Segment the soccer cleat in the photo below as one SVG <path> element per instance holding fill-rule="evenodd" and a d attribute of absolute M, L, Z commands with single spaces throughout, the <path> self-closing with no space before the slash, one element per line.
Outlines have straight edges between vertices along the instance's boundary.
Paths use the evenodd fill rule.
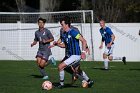
<path fill-rule="evenodd" d="M 60 84 L 59 84 L 57 87 L 57 88 L 61 89 L 65 86 Z"/>
<path fill-rule="evenodd" d="M 48 76 L 44 76 L 43 79 L 46 80 L 50 78 Z"/>
<path fill-rule="evenodd" d="M 122 60 L 125 65 L 126 65 L 126 57 L 122 57 Z"/>
<path fill-rule="evenodd" d="M 54 57 L 51 57 L 50 59 L 52 64 L 55 65 L 56 65 L 56 61 L 55 61 Z"/>
<path fill-rule="evenodd" d="M 88 88 L 91 88 L 93 86 L 94 82 L 95 81 L 89 81 L 88 84 Z"/>
<path fill-rule="evenodd" d="M 101 70 L 109 71 L 108 70 L 110 69 L 106 68 L 101 68 Z"/>

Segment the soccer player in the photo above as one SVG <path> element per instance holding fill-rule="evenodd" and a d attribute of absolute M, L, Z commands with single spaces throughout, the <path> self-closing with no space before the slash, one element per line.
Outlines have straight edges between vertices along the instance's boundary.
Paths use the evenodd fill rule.
<path fill-rule="evenodd" d="M 101 50 L 103 48 L 103 44 L 105 41 L 105 50 L 103 54 L 104 64 L 104 69 L 107 70 L 109 69 L 108 65 L 109 59 L 110 61 L 115 60 L 122 60 L 125 65 L 126 63 L 126 57 L 117 57 L 113 56 L 113 52 L 114 44 L 115 36 L 111 30 L 110 28 L 105 26 L 105 21 L 104 20 L 100 20 L 100 26 L 101 26 L 100 30 L 99 30 L 102 37 L 101 44 L 99 47 Z"/>
<path fill-rule="evenodd" d="M 43 79 L 48 79 L 48 76 L 44 69 L 45 66 L 51 62 L 47 60 L 50 58 L 48 57 L 52 55 L 50 47 L 49 49 L 48 46 L 50 46 L 50 42 L 54 41 L 54 38 L 50 31 L 48 29 L 44 28 L 45 22 L 46 24 L 46 19 L 40 18 L 38 20 L 38 24 L 39 28 L 35 33 L 35 37 L 33 43 L 31 44 L 31 48 L 32 47 L 38 43 L 36 42 L 39 42 L 39 46 L 38 51 L 36 56 L 37 62 L 37 64 L 42 75 L 44 76 Z M 51 61 L 55 66 L 56 64 L 56 63 L 53 57 L 50 57 Z"/>
<path fill-rule="evenodd" d="M 80 66 L 79 62 L 82 57 L 84 59 L 85 58 L 85 54 L 87 45 L 86 40 L 81 36 L 79 32 L 74 29 L 71 29 L 73 28 L 69 25 L 71 24 L 70 22 L 70 18 L 66 17 L 64 17 L 61 21 L 60 19 L 60 23 L 61 25 L 63 30 L 63 34 L 61 34 L 61 42 L 54 44 L 55 45 L 60 46 L 58 47 L 66 48 L 66 53 L 65 53 L 66 55 L 64 59 L 59 65 L 58 67 L 60 78 L 60 85 L 57 87 L 62 88 L 64 85 L 64 69 L 68 67 L 72 67 L 70 69 L 72 68 L 75 73 L 81 76 L 84 76 L 81 78 L 85 78 L 83 79 L 87 80 L 88 84 L 88 87 L 91 87 L 93 85 L 93 81 L 90 81 L 90 80 L 84 71 L 83 72 L 80 68 Z M 82 47 L 83 45 L 82 50 L 83 48 L 82 54 L 81 52 L 79 44 L 79 39 L 82 43 Z M 76 71 L 75 68 L 77 68 L 78 69 Z M 78 68 L 76 67 L 79 67 L 79 68 Z"/>

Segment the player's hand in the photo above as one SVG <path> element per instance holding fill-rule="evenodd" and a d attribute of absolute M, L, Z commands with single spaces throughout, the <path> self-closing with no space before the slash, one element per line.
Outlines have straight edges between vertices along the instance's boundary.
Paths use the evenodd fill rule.
<path fill-rule="evenodd" d="M 56 40 L 55 42 L 54 40 L 53 45 L 57 45 L 58 44 Z"/>
<path fill-rule="evenodd" d="M 52 45 L 48 46 L 48 48 L 56 47 L 54 46 L 56 45 Z"/>
<path fill-rule="evenodd" d="M 102 49 L 103 47 L 103 45 L 101 45 L 100 44 L 99 49 Z"/>
<path fill-rule="evenodd" d="M 44 43 L 46 43 L 46 40 L 44 39 L 41 41 Z"/>
<path fill-rule="evenodd" d="M 90 55 L 90 51 L 89 48 L 86 48 L 85 52 L 86 50 L 86 54 L 87 52 L 89 56 Z"/>
<path fill-rule="evenodd" d="M 86 59 L 86 55 L 85 52 L 82 52 L 81 55 L 81 59 L 85 60 Z"/>
<path fill-rule="evenodd" d="M 32 43 L 31 46 L 32 47 L 35 45 Z"/>
<path fill-rule="evenodd" d="M 111 44 L 109 44 L 111 43 L 107 44 L 107 48 L 111 48 Z"/>

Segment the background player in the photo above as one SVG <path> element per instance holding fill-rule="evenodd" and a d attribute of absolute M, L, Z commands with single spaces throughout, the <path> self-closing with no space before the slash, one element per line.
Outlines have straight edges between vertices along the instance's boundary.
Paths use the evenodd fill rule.
<path fill-rule="evenodd" d="M 117 57 L 113 56 L 113 52 L 114 44 L 115 36 L 111 30 L 110 28 L 105 26 L 105 21 L 104 20 L 100 20 L 100 24 L 101 28 L 100 29 L 100 33 L 102 37 L 101 44 L 99 47 L 101 50 L 103 48 L 103 44 L 105 41 L 105 50 L 103 54 L 104 64 L 105 71 L 106 69 L 107 71 L 109 67 L 108 66 L 108 61 L 111 60 L 109 61 L 116 60 L 121 60 L 125 63 L 123 64 L 126 64 L 126 57 Z"/>
<path fill-rule="evenodd" d="M 39 48 L 36 56 L 37 62 L 37 64 L 42 75 L 44 76 L 43 79 L 48 79 L 48 76 L 45 71 L 44 68 L 49 62 L 48 60 L 50 55 L 52 55 L 50 48 L 47 47 L 50 45 L 50 41 L 51 43 L 54 39 L 53 35 L 51 33 L 48 29 L 44 28 L 44 27 L 46 20 L 47 19 L 40 18 L 38 19 L 38 23 L 39 29 L 35 32 L 35 36 L 34 41 L 31 45 L 31 47 L 32 47 L 37 44 L 38 41 L 39 43 Z M 56 63 L 54 59 L 53 58 L 49 58 L 51 59 L 53 64 L 56 65 Z"/>

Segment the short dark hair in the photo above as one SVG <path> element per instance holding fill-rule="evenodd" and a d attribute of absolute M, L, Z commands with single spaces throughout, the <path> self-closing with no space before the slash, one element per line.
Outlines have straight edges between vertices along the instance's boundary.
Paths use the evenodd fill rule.
<path fill-rule="evenodd" d="M 100 21 L 104 21 L 105 23 L 105 20 L 104 19 L 100 19 Z"/>
<path fill-rule="evenodd" d="M 46 23 L 46 19 L 44 19 L 40 17 L 39 19 L 38 17 L 38 23 L 40 20 L 43 21 L 43 23 Z"/>
<path fill-rule="evenodd" d="M 71 21 L 69 16 L 64 16 L 64 17 L 60 19 L 60 23 L 62 23 L 62 21 L 65 21 L 65 24 L 68 24 L 69 28 L 71 24 Z"/>

